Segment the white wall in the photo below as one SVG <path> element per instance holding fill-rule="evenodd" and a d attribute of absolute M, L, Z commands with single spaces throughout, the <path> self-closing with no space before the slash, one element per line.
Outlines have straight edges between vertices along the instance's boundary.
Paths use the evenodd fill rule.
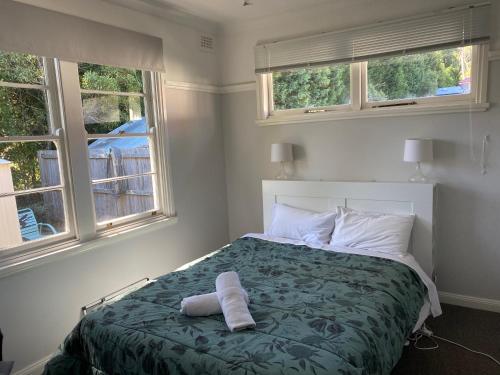
<path fill-rule="evenodd" d="M 474 132 L 476 139 L 487 131 L 492 135 L 489 176 L 481 177 L 478 169 L 468 158 L 467 115 L 460 114 L 342 121 L 319 124 L 290 125 L 260 128 L 254 124 L 256 108 L 254 91 L 219 96 L 211 94 L 179 90 L 168 91 L 168 117 L 175 201 L 179 222 L 175 225 L 137 234 L 133 238 L 50 263 L 0 279 L 0 325 L 5 334 L 5 358 L 17 360 L 16 369 L 20 369 L 52 353 L 76 323 L 82 305 L 143 276 L 157 276 L 220 246 L 228 240 L 228 216 L 231 239 L 245 232 L 262 230 L 260 179 L 273 177 L 277 169 L 268 162 L 270 144 L 279 141 L 289 141 L 298 145 L 297 177 L 306 179 L 385 180 L 405 180 L 412 168 L 400 161 L 403 139 L 412 136 L 429 136 L 438 140 L 433 175 L 442 185 L 440 197 L 439 286 L 442 290 L 476 296 L 500 299 L 498 268 L 500 235 L 498 228 L 500 169 L 500 153 L 497 149 L 500 137 L 500 62 L 491 64 L 490 99 L 493 108 L 487 113 L 474 114 Z M 257 40 L 338 28 L 435 9 L 462 2 L 451 0 L 377 0 L 375 7 L 373 0 L 340 0 L 296 14 L 286 14 L 276 19 L 265 19 L 225 26 L 223 40 L 217 40 L 216 45 L 223 48 L 220 55 L 207 54 L 198 50 L 199 35 L 205 26 L 187 27 L 98 0 L 24 0 L 24 2 L 163 37 L 168 80 L 205 84 L 253 82 L 253 48 Z"/>
<path fill-rule="evenodd" d="M 206 84 L 214 84 L 218 82 L 218 67 L 216 55 L 201 51 L 199 47 L 200 34 L 206 32 L 212 34 L 218 29 L 215 25 L 211 27 L 203 23 L 194 28 L 167 21 L 163 18 L 153 16 L 111 3 L 104 0 L 18 0 L 21 2 L 73 15 L 159 37 L 163 39 L 163 46 L 165 58 L 165 64 L 168 80 Z"/>
<path fill-rule="evenodd" d="M 490 62 L 489 91 L 490 111 L 472 114 L 476 153 L 479 153 L 481 137 L 487 133 L 491 135 L 488 176 L 481 176 L 479 165 L 469 158 L 469 114 L 444 114 L 440 115 L 365 119 L 260 127 L 255 124 L 256 101 L 254 92 L 243 92 L 224 95 L 222 102 L 228 200 L 229 231 L 231 240 L 244 233 L 262 230 L 261 184 L 262 178 L 274 178 L 278 169 L 269 162 L 271 142 L 290 142 L 296 145 L 296 177 L 300 179 L 405 181 L 413 171 L 412 166 L 401 161 L 404 139 L 410 137 L 430 137 L 436 140 L 436 157 L 431 174 L 433 179 L 440 183 L 438 215 L 438 288 L 443 291 L 500 300 L 500 246 L 499 218 L 500 213 L 500 61 Z M 253 65 L 253 47 L 258 39 L 270 39 L 320 30 L 336 29 L 386 19 L 392 16 L 403 16 L 442 8 L 448 5 L 464 3 L 459 1 L 357 0 L 335 2 L 318 9 L 226 27 L 224 37 L 224 84 L 234 84 L 254 80 Z M 492 19 L 494 28 L 492 45 L 498 48 L 499 4 L 495 1 Z"/>
<path fill-rule="evenodd" d="M 328 3 L 296 12 L 285 13 L 277 17 L 267 17 L 252 21 L 226 25 L 223 30 L 223 39 L 221 43 L 222 83 L 226 85 L 238 83 L 255 81 L 254 68 L 254 47 L 259 40 L 274 40 L 287 37 L 340 29 L 369 24 L 376 22 L 415 15 L 444 9 L 451 6 L 465 4 L 467 0 L 335 0 Z M 494 48 L 500 48 L 500 41 L 498 37 L 500 30 L 498 23 L 500 8 L 500 0 L 493 0 L 493 10 L 492 19 Z"/>
<path fill-rule="evenodd" d="M 54 352 L 78 320 L 80 307 L 112 291 L 146 276 L 157 277 L 228 242 L 223 142 L 220 115 L 220 96 L 181 90 L 167 90 L 168 124 L 174 196 L 179 223 L 167 227 L 161 226 L 152 231 L 138 233 L 132 238 L 75 255 L 0 279 L 0 326 L 4 333 L 4 358 L 16 361 L 15 371 L 21 369 Z M 163 37 L 167 75 L 170 80 L 210 83 L 217 81 L 216 56 L 198 51 L 198 31 L 186 27 L 167 23 L 162 19 L 142 14 L 96 0 L 79 1 L 75 0 L 55 1 L 46 0 L 30 2 L 65 12 Z"/>

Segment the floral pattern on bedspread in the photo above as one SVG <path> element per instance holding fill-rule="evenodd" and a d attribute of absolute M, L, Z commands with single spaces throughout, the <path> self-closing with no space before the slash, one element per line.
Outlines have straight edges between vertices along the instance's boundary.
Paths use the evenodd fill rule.
<path fill-rule="evenodd" d="M 409 267 L 394 261 L 380 258 L 312 249 L 308 247 L 271 242 L 254 238 L 241 238 L 219 252 L 186 270 L 170 273 L 141 289 L 84 317 L 65 340 L 61 353 L 49 362 L 45 370 L 45 375 L 214 374 L 339 374 L 344 375 L 389 374 L 400 357 L 405 340 L 416 323 L 426 292 L 425 286 Z M 250 311 L 257 324 L 256 329 L 230 333 L 225 324 L 223 315 L 193 318 L 180 314 L 179 308 L 182 297 L 213 291 L 217 274 L 231 270 L 236 270 L 251 299 Z"/>

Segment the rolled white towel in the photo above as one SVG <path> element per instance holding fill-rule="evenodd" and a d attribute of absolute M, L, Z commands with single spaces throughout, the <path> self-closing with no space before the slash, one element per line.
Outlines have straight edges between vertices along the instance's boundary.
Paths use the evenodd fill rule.
<path fill-rule="evenodd" d="M 244 296 L 237 272 L 231 271 L 229 272 L 221 273 L 216 280 L 216 288 L 218 299 L 224 315 L 226 323 L 231 332 L 242 330 L 248 328 L 254 328 L 256 324 L 249 311 Z"/>
<path fill-rule="evenodd" d="M 217 292 L 209 293 L 208 294 L 196 295 L 184 298 L 181 302 L 181 308 L 180 312 L 186 315 L 191 316 L 206 316 L 218 314 L 222 314 L 222 310 L 218 299 Z M 249 301 L 248 293 L 244 290 L 242 290 L 245 301 L 248 305 Z"/>

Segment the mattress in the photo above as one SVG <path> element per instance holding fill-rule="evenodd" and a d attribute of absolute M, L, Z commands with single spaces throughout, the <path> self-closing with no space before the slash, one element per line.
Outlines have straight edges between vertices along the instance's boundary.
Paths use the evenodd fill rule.
<path fill-rule="evenodd" d="M 66 338 L 60 353 L 47 364 L 44 375 L 183 374 L 382 374 L 389 374 L 401 355 L 404 343 L 416 324 L 427 294 L 427 288 L 415 271 L 405 264 L 384 258 L 314 249 L 306 246 L 275 242 L 246 236 L 237 240 L 217 253 L 186 269 L 168 274 L 112 304 L 107 305 L 85 316 Z M 216 275 L 229 270 L 238 271 L 243 286 L 248 292 L 251 302 L 249 309 L 257 325 L 255 329 L 229 333 L 223 315 L 191 318 L 179 313 L 180 301 L 187 296 L 214 291 Z"/>

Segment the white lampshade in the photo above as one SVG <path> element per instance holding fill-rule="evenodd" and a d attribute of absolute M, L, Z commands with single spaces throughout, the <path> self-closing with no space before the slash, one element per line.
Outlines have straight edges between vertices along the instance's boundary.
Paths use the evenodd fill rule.
<path fill-rule="evenodd" d="M 276 144 L 272 144 L 271 149 L 271 162 L 280 162 L 293 161 L 292 144 L 286 143 L 280 143 Z"/>
<path fill-rule="evenodd" d="M 433 143 L 432 139 L 406 139 L 405 143 L 404 154 L 404 162 L 428 162 L 433 160 Z"/>

